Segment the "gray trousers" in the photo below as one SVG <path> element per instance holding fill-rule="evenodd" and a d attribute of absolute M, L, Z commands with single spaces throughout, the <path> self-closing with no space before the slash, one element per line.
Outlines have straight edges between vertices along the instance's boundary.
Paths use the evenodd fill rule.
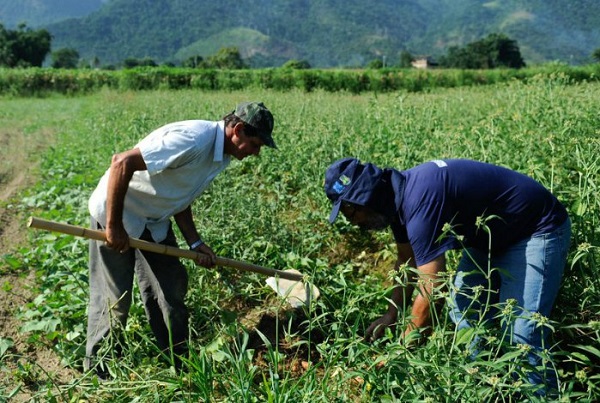
<path fill-rule="evenodd" d="M 83 369 L 87 370 L 92 367 L 101 342 L 111 331 L 118 331 L 125 327 L 132 300 L 132 292 L 134 275 L 136 276 L 146 314 L 160 350 L 167 352 L 171 345 L 175 354 L 182 354 L 187 350 L 188 324 L 189 315 L 184 300 L 188 284 L 188 276 L 185 268 L 178 258 L 135 249 L 131 249 L 122 254 L 106 246 L 104 242 L 91 240 L 89 244 L 89 275 L 90 297 L 88 309 L 88 318 L 86 352 Z M 167 236 L 161 244 L 177 246 L 176 238 L 170 227 Z M 146 229 L 140 238 L 152 242 L 150 232 Z M 93 229 L 101 228 L 93 218 L 91 224 Z"/>

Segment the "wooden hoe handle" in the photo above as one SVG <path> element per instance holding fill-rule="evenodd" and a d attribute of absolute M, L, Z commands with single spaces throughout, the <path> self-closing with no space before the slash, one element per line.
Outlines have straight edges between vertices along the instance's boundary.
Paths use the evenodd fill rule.
<path fill-rule="evenodd" d="M 73 225 L 46 220 L 40 218 L 30 217 L 28 221 L 28 227 L 47 230 L 80 237 L 101 241 L 105 241 L 106 237 L 104 231 L 96 230 Z M 304 278 L 301 274 L 268 268 L 253 264 L 222 257 L 216 257 L 216 265 L 272 276 L 276 276 L 286 279 L 296 281 L 300 281 Z M 146 241 L 134 238 L 129 238 L 129 243 L 130 247 L 161 254 L 166 255 L 195 260 L 200 254 L 199 252 L 179 248 Z"/>

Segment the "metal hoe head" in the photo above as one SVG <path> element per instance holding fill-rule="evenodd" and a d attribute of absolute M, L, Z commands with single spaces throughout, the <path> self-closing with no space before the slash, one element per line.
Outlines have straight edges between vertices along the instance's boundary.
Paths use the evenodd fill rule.
<path fill-rule="evenodd" d="M 312 284 L 306 283 L 306 284 L 301 281 L 275 277 L 269 277 L 266 282 L 277 294 L 283 298 L 294 308 L 298 308 L 307 305 L 309 305 L 311 300 L 316 299 L 320 296 L 320 292 L 317 287 Z M 300 274 L 300 272 L 296 270 L 291 269 L 285 271 Z"/>

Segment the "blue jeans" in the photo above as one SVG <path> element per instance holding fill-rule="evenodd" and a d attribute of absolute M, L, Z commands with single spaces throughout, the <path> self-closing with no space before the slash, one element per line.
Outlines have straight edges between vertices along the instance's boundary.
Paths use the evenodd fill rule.
<path fill-rule="evenodd" d="M 534 236 L 516 243 L 503 253 L 489 258 L 487 253 L 470 248 L 464 250 L 457 271 L 451 295 L 452 303 L 450 315 L 458 329 L 472 327 L 478 323 L 486 324 L 496 317 L 510 318 L 501 325 L 513 344 L 524 344 L 533 347 L 528 356 L 529 364 L 536 368 L 542 362 L 535 350 L 549 349 L 546 340 L 551 328 L 539 324 L 549 318 L 560 286 L 569 248 L 571 233 L 571 223 L 569 218 L 562 225 L 552 232 Z M 534 384 L 545 384 L 550 388 L 557 388 L 556 373 L 548 369 L 544 375 L 534 371 L 529 374 L 529 381 Z"/>

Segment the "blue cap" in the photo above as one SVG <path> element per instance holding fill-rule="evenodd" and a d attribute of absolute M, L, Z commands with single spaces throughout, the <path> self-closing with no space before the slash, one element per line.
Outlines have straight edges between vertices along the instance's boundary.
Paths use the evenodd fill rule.
<path fill-rule="evenodd" d="M 376 190 L 384 175 L 384 171 L 370 163 L 362 164 L 355 158 L 343 158 L 330 165 L 326 171 L 324 188 L 327 196 L 333 203 L 332 210 L 328 221 L 332 223 L 337 219 L 342 202 L 347 202 L 380 210 L 377 206 L 373 206 L 373 200 L 377 193 Z"/>

